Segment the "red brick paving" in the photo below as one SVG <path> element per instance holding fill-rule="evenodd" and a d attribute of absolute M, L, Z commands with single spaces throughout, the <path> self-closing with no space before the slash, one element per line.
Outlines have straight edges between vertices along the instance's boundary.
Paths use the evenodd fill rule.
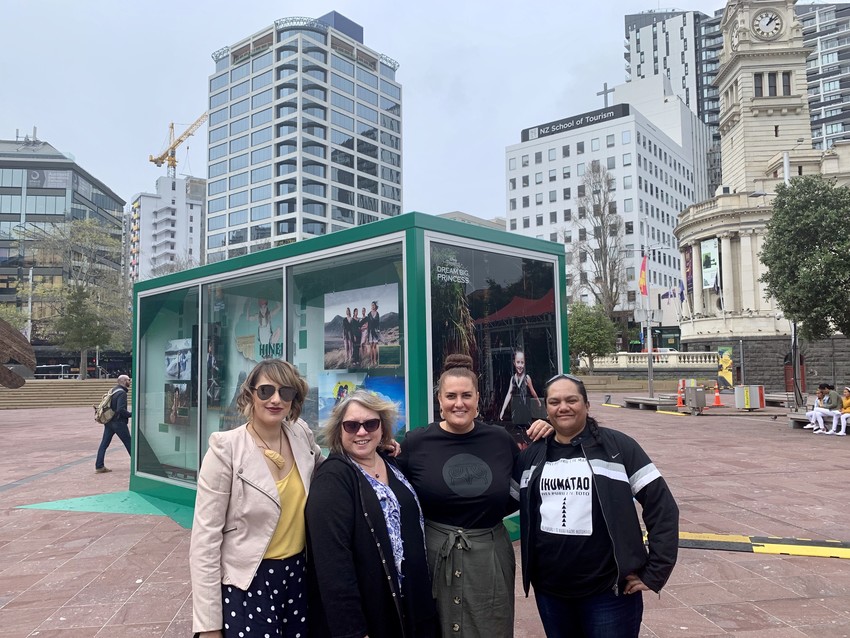
<path fill-rule="evenodd" d="M 191 602 L 187 563 L 188 531 L 165 517 L 15 509 L 19 505 L 127 490 L 130 459 L 117 439 L 106 456 L 110 474 L 94 475 L 94 456 L 102 431 L 91 421 L 91 408 L 16 410 L 0 412 L 0 637 L 118 638 L 144 636 L 183 637 L 191 635 Z M 599 406 L 599 396 L 590 410 L 603 424 L 621 429 L 638 439 L 669 481 L 681 508 L 681 531 L 850 540 L 850 513 L 844 488 L 850 478 L 850 438 L 814 436 L 808 431 L 790 429 L 779 408 L 742 414 L 728 408 L 697 417 L 681 417 Z M 643 638 L 738 636 L 752 637 L 850 636 L 850 560 L 682 549 L 677 567 L 661 596 L 645 595 Z M 524 598 L 517 578 L 516 638 L 543 636 L 532 598 Z"/>

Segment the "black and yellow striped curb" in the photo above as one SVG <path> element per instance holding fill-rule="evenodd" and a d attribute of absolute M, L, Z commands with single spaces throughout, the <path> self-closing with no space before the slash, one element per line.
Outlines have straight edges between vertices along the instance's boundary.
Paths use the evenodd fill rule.
<path fill-rule="evenodd" d="M 764 554 L 798 556 L 850 559 L 850 542 L 831 540 L 823 540 L 762 536 L 750 536 L 730 534 L 700 533 L 680 532 L 679 537 L 679 548 L 731 551 Z"/>

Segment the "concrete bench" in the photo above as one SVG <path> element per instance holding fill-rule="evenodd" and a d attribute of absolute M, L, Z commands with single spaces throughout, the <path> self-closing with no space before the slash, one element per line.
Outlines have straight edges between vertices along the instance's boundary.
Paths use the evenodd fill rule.
<path fill-rule="evenodd" d="M 667 397 L 624 397 L 623 401 L 627 408 L 646 410 L 650 409 L 655 410 L 662 410 L 677 411 L 675 396 L 672 400 Z"/>
<path fill-rule="evenodd" d="M 809 423 L 809 420 L 802 411 L 801 413 L 788 413 L 790 427 L 797 429 L 803 429 L 805 425 Z"/>
<path fill-rule="evenodd" d="M 794 394 L 790 392 L 784 393 L 767 393 L 764 395 L 765 399 L 765 404 L 768 406 L 772 406 L 788 408 L 794 407 L 795 403 Z"/>

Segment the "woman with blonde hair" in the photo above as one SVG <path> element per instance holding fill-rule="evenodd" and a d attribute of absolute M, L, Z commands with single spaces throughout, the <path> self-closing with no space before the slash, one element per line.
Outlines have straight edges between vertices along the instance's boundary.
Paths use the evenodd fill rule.
<path fill-rule="evenodd" d="M 213 433 L 199 473 L 190 549 L 190 569 L 193 599 L 193 629 L 202 638 L 275 635 L 289 637 L 306 634 L 307 598 L 305 588 L 305 548 L 306 540 L 304 508 L 314 472 L 323 459 L 309 427 L 299 416 L 309 387 L 292 364 L 273 358 L 256 365 L 242 384 L 236 404 L 248 422 L 232 430 Z"/>
<path fill-rule="evenodd" d="M 309 629 L 311 637 L 432 638 L 438 635 L 424 544 L 423 516 L 414 490 L 383 449 L 392 446 L 392 431 L 399 417 L 394 404 L 364 390 L 356 390 L 335 406 L 323 432 L 331 453 L 315 476 L 306 508 L 308 556 Z"/>

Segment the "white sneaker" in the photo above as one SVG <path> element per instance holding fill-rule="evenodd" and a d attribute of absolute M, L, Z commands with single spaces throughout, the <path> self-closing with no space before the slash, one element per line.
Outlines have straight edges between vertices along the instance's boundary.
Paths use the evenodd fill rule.
<path fill-rule="evenodd" d="M 815 434 L 825 434 L 827 430 L 818 428 L 819 429 L 814 429 L 813 432 Z"/>
<path fill-rule="evenodd" d="M 803 426 L 803 429 L 811 429 L 815 428 L 814 423 L 808 423 L 807 425 Z"/>
<path fill-rule="evenodd" d="M 825 434 L 830 435 L 835 435 L 836 433 L 835 431 L 831 430 L 827 431 L 826 430 Z"/>
<path fill-rule="evenodd" d="M 843 431 L 841 431 L 836 433 L 837 436 L 846 436 L 846 433 Z"/>

